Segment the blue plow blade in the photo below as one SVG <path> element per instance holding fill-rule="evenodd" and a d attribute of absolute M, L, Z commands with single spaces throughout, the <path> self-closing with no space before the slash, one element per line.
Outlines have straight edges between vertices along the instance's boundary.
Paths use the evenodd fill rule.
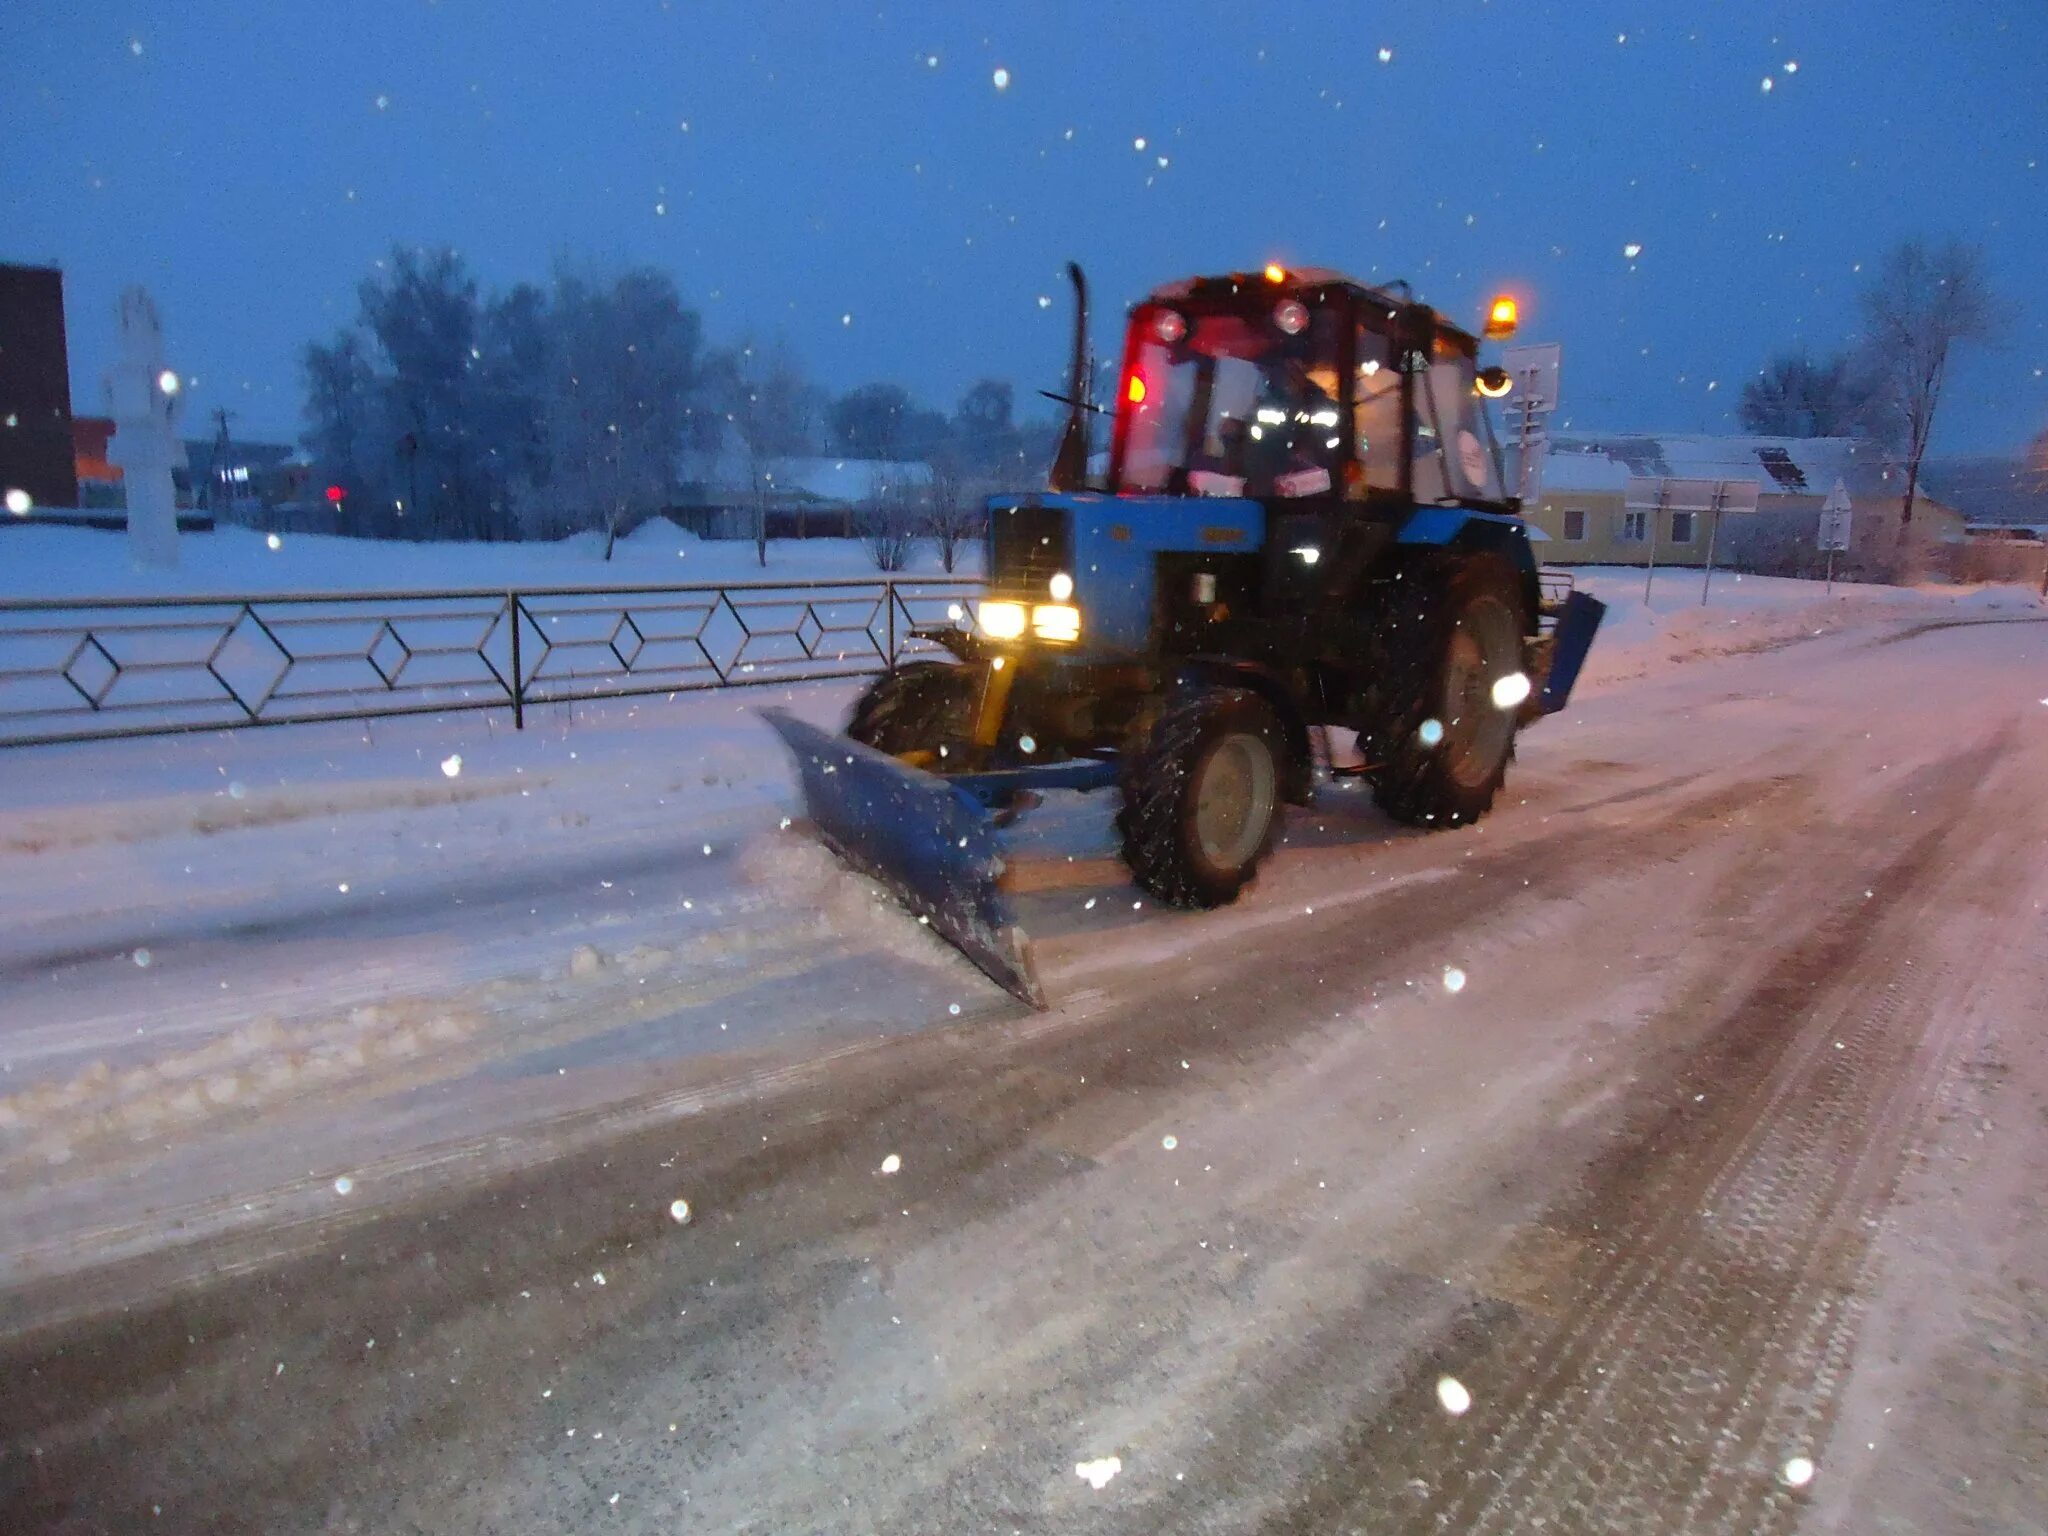
<path fill-rule="evenodd" d="M 1567 599 L 1555 631 L 1550 667 L 1540 698 L 1541 713 L 1557 713 L 1565 707 L 1606 610 L 1606 605 L 1588 594 L 1574 591 Z"/>
<path fill-rule="evenodd" d="M 793 752 L 799 769 L 807 815 L 821 840 L 852 868 L 880 882 L 998 984 L 1036 1009 L 1047 1007 L 1033 967 L 1029 942 L 1016 922 L 998 882 L 1005 866 L 1002 846 L 987 811 L 973 797 L 933 775 L 844 737 L 824 731 L 777 708 L 761 712 Z"/>

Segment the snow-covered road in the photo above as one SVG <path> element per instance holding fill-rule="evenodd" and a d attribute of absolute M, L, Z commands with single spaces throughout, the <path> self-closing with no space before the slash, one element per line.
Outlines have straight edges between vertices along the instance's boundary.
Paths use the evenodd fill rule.
<path fill-rule="evenodd" d="M 2023 1287 L 2039 1205 L 2048 1073 L 2033 1023 L 2048 949 L 2048 621 L 2029 599 L 1862 596 L 1825 615 L 1780 604 L 1733 626 L 1627 628 L 1569 715 L 1528 736 L 1502 811 L 1473 832 L 1431 837 L 1394 830 L 1345 789 L 1290 821 L 1287 843 L 1247 901 L 1199 917 L 1148 911 L 1113 864 L 1101 807 L 1049 804 L 1020 843 L 1020 900 L 1056 1008 L 1029 1016 L 777 823 L 789 807 L 782 767 L 728 697 L 506 737 L 471 724 L 451 779 L 446 728 L 384 732 L 367 773 L 345 765 L 310 799 L 298 745 L 240 736 L 206 765 L 170 746 L 125 840 L 98 837 L 58 783 L 8 814 L 7 1067 L 0 1191 L 16 1317 L 78 1315 L 71 1331 L 14 1345 L 39 1374 L 4 1410 L 11 1493 L 39 1514 L 183 1529 L 668 1529 L 687 1513 L 708 1529 L 1424 1529 L 1958 1530 L 1971 1495 L 1915 1471 L 1935 1447 L 1969 1442 L 1981 1496 L 2039 1509 L 2025 1434 L 1933 1381 L 1966 1359 L 1995 1403 L 2040 1406 L 2048 1325 Z M 1923 1331 L 1932 1198 L 1906 1199 L 1936 1120 L 1967 1101 L 1994 1141 L 1943 1170 L 1947 1241 L 1969 1249 L 1939 1330 Z M 252 1280 L 164 1299 L 173 1275 L 262 1265 Z M 719 710 L 729 730 L 677 733 L 682 709 Z M 84 1314 L 148 1296 L 152 1304 L 113 1327 Z M 194 800 L 201 772 L 242 787 Z"/>
<path fill-rule="evenodd" d="M 841 1042 L 1009 1011 L 975 972 L 783 823 L 797 810 L 784 754 L 754 713 L 771 701 L 836 724 L 853 691 L 843 684 L 540 711 L 524 734 L 485 716 L 396 721 L 38 750 L 0 756 L 0 963 L 11 1004 L 0 1027 L 0 1283 L 17 1284 L 240 1226 L 264 1233 L 290 1212 L 325 1214 L 334 1178 L 350 1178 L 360 1207 L 455 1171 L 475 1175 L 561 1144 L 560 1130 L 666 1110 L 669 1090 L 752 1092 L 748 1075 L 705 1059 Z M 1288 828 L 1285 854 L 1242 908 L 1196 921 L 1146 910 L 1117 861 L 1104 804 L 1058 796 L 1016 838 L 1019 907 L 1051 981 L 1068 993 L 1253 932 L 1283 937 L 1316 906 L 1329 913 L 1406 883 L 1444 878 L 1481 844 L 1449 849 L 1397 833 L 1341 783 Z M 1902 618 L 1999 618 L 2034 611 L 2024 596 L 1851 589 L 1824 603 L 1810 584 L 1723 576 L 1718 603 L 1701 608 L 1693 581 L 1669 576 L 1648 609 L 1635 576 L 1591 578 L 1616 609 L 1588 677 L 1586 714 L 1531 734 L 1512 791 L 1537 809 L 1499 818 L 1479 835 L 1495 842 L 1541 831 L 1547 805 L 1576 793 L 1606 693 L 1705 655 L 1876 634 Z"/>

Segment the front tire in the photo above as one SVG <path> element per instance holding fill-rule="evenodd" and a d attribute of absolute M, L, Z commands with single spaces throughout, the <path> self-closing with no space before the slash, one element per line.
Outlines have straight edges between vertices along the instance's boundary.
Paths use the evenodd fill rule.
<path fill-rule="evenodd" d="M 1520 587 L 1510 566 L 1495 556 L 1458 558 L 1443 566 L 1413 568 L 1399 579 L 1377 626 L 1380 712 L 1372 728 L 1371 755 L 1382 763 L 1372 776 L 1374 800 L 1397 821 L 1433 830 L 1474 823 L 1492 807 L 1512 755 L 1520 695 L 1507 707 L 1496 702 L 1495 684 L 1522 671 L 1525 622 Z"/>
<path fill-rule="evenodd" d="M 1123 834 L 1123 856 L 1139 885 L 1164 903 L 1183 908 L 1210 908 L 1232 902 L 1255 875 L 1277 832 L 1285 773 L 1285 738 L 1272 708 L 1254 692 L 1214 688 L 1167 703 L 1130 759 L 1123 783 L 1124 805 L 1117 822 Z"/>
<path fill-rule="evenodd" d="M 877 679 L 857 702 L 845 731 L 849 738 L 892 756 L 927 755 L 936 761 L 944 750 L 957 753 L 969 738 L 976 695 L 976 679 L 968 667 L 944 662 L 921 661 L 909 663 Z"/>

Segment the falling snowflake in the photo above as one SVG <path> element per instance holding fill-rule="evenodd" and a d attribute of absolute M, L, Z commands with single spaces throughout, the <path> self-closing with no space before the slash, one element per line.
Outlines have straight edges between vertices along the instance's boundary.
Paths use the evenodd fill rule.
<path fill-rule="evenodd" d="M 386 94 L 379 94 L 375 99 L 374 105 L 379 112 L 387 110 L 390 104 L 390 97 Z"/>
<path fill-rule="evenodd" d="M 1460 967 L 1448 966 L 1443 969 L 1442 978 L 1445 989 L 1454 994 L 1463 990 L 1467 980 L 1466 974 Z"/>
<path fill-rule="evenodd" d="M 20 488 L 10 488 L 5 494 L 5 508 L 10 514 L 20 517 L 27 516 L 33 505 L 33 499 L 27 491 Z M 9 418 L 9 424 L 13 425 L 13 418 Z"/>
<path fill-rule="evenodd" d="M 1003 91 L 1008 88 L 1011 78 L 1010 73 L 1007 68 L 999 66 L 994 69 L 992 76 L 993 87 L 998 91 Z"/>
<path fill-rule="evenodd" d="M 351 1193 L 353 1188 L 353 1182 L 351 1178 L 345 1175 L 335 1178 L 332 1187 L 337 1195 L 345 1196 Z"/>
<path fill-rule="evenodd" d="M 842 313 L 841 321 L 842 327 L 850 327 L 852 320 L 850 312 Z"/>
<path fill-rule="evenodd" d="M 1143 152 L 1147 147 L 1147 140 L 1141 136 L 1135 138 L 1133 142 L 1134 151 Z"/>
<path fill-rule="evenodd" d="M 928 68 L 935 69 L 939 67 L 940 59 L 938 55 L 934 53 L 926 56 L 925 62 Z"/>
<path fill-rule="evenodd" d="M 1774 80 L 1771 76 L 1766 76 L 1761 79 L 1760 88 L 1762 92 L 1768 93 L 1774 90 Z"/>
<path fill-rule="evenodd" d="M 440 769 L 446 778 L 454 779 L 460 775 L 463 765 L 461 756 L 457 754 L 452 754 L 440 762 Z"/>
<path fill-rule="evenodd" d="M 665 216 L 667 210 L 665 202 L 656 202 L 654 206 L 654 210 L 657 216 Z"/>
<path fill-rule="evenodd" d="M 1037 304 L 1039 308 L 1044 309 L 1049 308 L 1052 302 L 1051 298 L 1046 295 L 1039 295 L 1037 299 Z M 956 613 L 955 617 L 959 617 Z"/>
<path fill-rule="evenodd" d="M 147 948 L 137 948 L 132 955 L 132 961 L 139 968 L 147 968 L 152 964 L 153 956 Z"/>
<path fill-rule="evenodd" d="M 1436 1387 L 1437 1398 L 1444 1411 L 1454 1417 L 1462 1416 L 1472 1405 L 1471 1395 L 1466 1387 L 1454 1377 L 1447 1375 L 1439 1378 Z"/>
<path fill-rule="evenodd" d="M 671 1202 L 669 1213 L 673 1221 L 679 1224 L 688 1224 L 692 1217 L 692 1210 L 689 1203 L 686 1199 L 679 1198 Z"/>
<path fill-rule="evenodd" d="M 1798 61 L 1794 60 L 1788 60 L 1783 66 L 1784 73 L 1788 74 L 1796 74 L 1800 67 Z"/>
<path fill-rule="evenodd" d="M 132 55 L 141 56 L 144 51 L 143 42 L 138 38 L 131 38 L 128 45 Z"/>
<path fill-rule="evenodd" d="M 1162 1137 L 1161 1145 L 1163 1149 L 1170 1151 L 1175 1150 L 1178 1144 L 1176 1136 L 1169 1134 Z"/>
<path fill-rule="evenodd" d="M 948 1010 L 950 1015 L 957 1016 L 961 1013 L 961 1005 L 956 1002 L 948 1005 Z"/>
<path fill-rule="evenodd" d="M 1378 61 L 1383 64 L 1389 64 L 1394 57 L 1392 48 L 1383 46 L 1378 49 L 1377 54 Z"/>
<path fill-rule="evenodd" d="M 885 1156 L 880 1165 L 879 1171 L 885 1175 L 893 1175 L 900 1171 L 902 1164 L 902 1160 L 898 1154 L 892 1153 Z"/>
<path fill-rule="evenodd" d="M 1781 1475 L 1787 1485 L 1796 1488 L 1803 1487 L 1811 1482 L 1815 1473 L 1814 1463 L 1808 1458 L 1803 1456 L 1796 1456 L 1787 1460 L 1782 1467 Z"/>
<path fill-rule="evenodd" d="M 1104 1458 L 1076 1463 L 1074 1469 L 1077 1476 L 1088 1482 L 1093 1489 L 1100 1491 L 1122 1470 L 1121 1459 L 1115 1455 Z"/>
<path fill-rule="evenodd" d="M 1418 738 L 1425 747 L 1433 747 L 1441 743 L 1444 735 L 1444 728 L 1441 722 L 1433 717 L 1425 720 L 1418 729 Z"/>
<path fill-rule="evenodd" d="M 1624 245 L 1623 252 L 1626 259 L 1633 260 L 1640 256 L 1643 249 L 1642 243 L 1631 242 Z"/>
<path fill-rule="evenodd" d="M 266 536 L 267 547 L 273 551 L 281 550 L 283 542 L 279 534 L 272 532 Z"/>

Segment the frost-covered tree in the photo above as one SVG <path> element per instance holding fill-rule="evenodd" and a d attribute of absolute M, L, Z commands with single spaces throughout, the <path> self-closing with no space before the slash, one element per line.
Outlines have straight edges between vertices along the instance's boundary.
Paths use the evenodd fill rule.
<path fill-rule="evenodd" d="M 1745 432 L 1790 438 L 1868 436 L 1875 425 L 1873 403 L 1876 386 L 1847 353 L 1816 361 L 1799 351 L 1774 358 L 1759 375 L 1744 385 L 1737 416 Z"/>
<path fill-rule="evenodd" d="M 914 408 L 907 392 L 898 386 L 878 383 L 858 386 L 834 402 L 829 417 L 836 449 L 851 457 L 886 460 L 899 457 L 907 419 Z"/>
<path fill-rule="evenodd" d="M 392 511 L 390 497 L 375 494 L 387 486 L 385 455 L 378 440 L 375 380 L 367 344 L 359 334 L 344 331 L 330 343 L 309 342 L 301 357 L 306 390 L 304 444 L 324 484 L 339 484 L 359 508 Z M 389 531 L 367 527 L 361 531 Z"/>
<path fill-rule="evenodd" d="M 476 538 L 488 533 L 493 489 L 478 378 L 479 298 L 477 283 L 456 251 L 400 249 L 358 288 L 363 326 L 375 340 L 384 365 L 377 373 L 381 423 L 395 460 L 410 531 L 421 537 Z"/>
<path fill-rule="evenodd" d="M 713 381 L 707 393 L 718 402 L 743 464 L 752 513 L 757 562 L 766 567 L 768 507 L 775 498 L 781 468 L 789 459 L 812 452 L 817 444 L 817 392 L 808 385 L 793 353 L 780 340 L 764 344 L 749 338 L 714 359 L 710 371 Z"/>
<path fill-rule="evenodd" d="M 691 422 L 690 406 L 698 381 L 700 326 L 696 314 L 684 308 L 672 280 L 652 269 L 635 269 L 606 282 L 564 272 L 556 276 L 547 319 L 548 344 L 541 402 L 548 470 L 545 504 L 558 522 L 604 529 L 604 558 L 610 558 L 619 532 L 629 518 L 659 511 L 673 496 Z"/>
<path fill-rule="evenodd" d="M 1900 527 L 1902 543 L 1911 523 L 1922 465 L 1955 348 L 1991 340 L 1996 333 L 1995 304 L 1979 249 L 1955 240 L 1937 248 L 1910 241 L 1892 251 L 1862 297 L 1867 364 L 1878 385 L 1878 409 L 1896 432 L 1905 460 L 1906 481 Z"/>
<path fill-rule="evenodd" d="M 506 536 L 512 487 L 533 468 L 520 438 L 531 438 L 532 401 L 520 368 L 530 365 L 531 344 L 520 337 L 527 302 L 514 296 L 486 311 L 476 283 L 457 253 L 399 248 L 359 287 L 359 320 L 330 343 L 310 346 L 303 358 L 308 391 L 305 442 L 323 473 L 350 488 L 358 532 L 416 537 L 481 538 Z M 503 367 L 492 367 L 500 350 L 506 354 Z"/>
<path fill-rule="evenodd" d="M 951 428 L 952 446 L 961 464 L 976 477 L 999 476 L 1006 472 L 1018 454 L 1018 436 L 1013 420 L 1013 387 L 1006 381 L 982 378 L 965 392 L 955 410 Z"/>
<path fill-rule="evenodd" d="M 981 502 L 968 475 L 964 473 L 955 454 L 941 454 L 931 464 L 931 479 L 926 498 L 925 530 L 935 544 L 944 572 L 953 574 L 963 549 L 981 530 L 982 520 Z"/>
<path fill-rule="evenodd" d="M 877 476 L 866 501 L 856 512 L 856 527 L 875 569 L 887 573 L 899 572 L 908 565 L 923 518 L 916 489 L 900 479 Z"/>

